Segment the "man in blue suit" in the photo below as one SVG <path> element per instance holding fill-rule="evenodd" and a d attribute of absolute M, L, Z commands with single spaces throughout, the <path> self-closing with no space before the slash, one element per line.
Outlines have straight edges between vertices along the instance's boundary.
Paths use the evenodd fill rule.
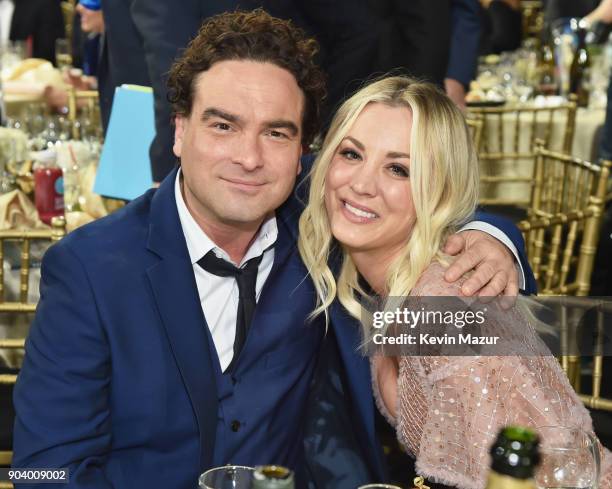
<path fill-rule="evenodd" d="M 71 488 L 195 488 L 198 474 L 211 467 L 232 463 L 252 465 L 276 462 L 299 470 L 304 466 L 303 437 L 307 400 L 325 329 L 322 323 L 306 321 L 316 297 L 296 247 L 300 202 L 292 195 L 303 148 L 317 131 L 318 104 L 324 92 L 322 72 L 312 63 L 316 45 L 288 23 L 259 12 L 223 14 L 208 21 L 171 71 L 169 85 L 176 122 L 174 151 L 182 163 L 163 183 L 111 216 L 75 231 L 49 250 L 43 262 L 40 304 L 26 346 L 26 358 L 15 391 L 16 421 L 14 439 L 14 467 L 69 467 Z M 332 314 L 334 344 L 325 341 L 325 351 L 338 361 L 346 380 L 345 404 L 351 404 L 356 442 L 365 462 L 362 474 L 341 487 L 385 477 L 374 431 L 374 411 L 367 360 L 354 351 L 359 341 L 359 327 L 336 305 Z M 473 254 L 485 249 L 485 266 L 474 273 L 475 283 L 489 281 L 488 267 L 516 277 L 510 252 L 486 236 L 470 248 Z M 498 276 L 489 286 L 500 293 L 507 283 Z"/>

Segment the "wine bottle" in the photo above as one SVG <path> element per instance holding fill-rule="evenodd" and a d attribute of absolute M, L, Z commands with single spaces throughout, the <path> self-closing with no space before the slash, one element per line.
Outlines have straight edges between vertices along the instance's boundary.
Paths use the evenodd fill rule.
<path fill-rule="evenodd" d="M 515 426 L 509 426 L 501 430 L 490 450 L 492 460 L 487 482 L 486 489 L 535 489 L 534 473 L 540 459 L 538 448 L 539 440 L 536 434 L 531 430 Z"/>
<path fill-rule="evenodd" d="M 577 30 L 578 41 L 578 46 L 571 65 L 570 72 L 570 92 L 577 96 L 577 105 L 580 107 L 588 107 L 590 78 L 590 65 L 591 63 L 586 43 L 586 36 L 587 32 L 584 26 L 579 26 Z"/>
<path fill-rule="evenodd" d="M 556 69 L 553 50 L 549 42 L 543 42 L 541 51 L 540 74 L 539 85 L 538 90 L 541 95 L 556 95 L 558 92 Z"/>
<path fill-rule="evenodd" d="M 287 468 L 275 465 L 256 466 L 253 478 L 252 489 L 294 489 L 295 485 L 293 472 Z"/>

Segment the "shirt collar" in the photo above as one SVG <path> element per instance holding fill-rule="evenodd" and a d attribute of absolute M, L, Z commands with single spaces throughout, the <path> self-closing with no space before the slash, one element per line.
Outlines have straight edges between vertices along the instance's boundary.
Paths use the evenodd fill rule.
<path fill-rule="evenodd" d="M 214 243 L 201 228 L 197 223 L 187 208 L 186 204 L 182 195 L 180 182 L 181 174 L 181 168 L 176 174 L 175 185 L 175 198 L 181 225 L 186 241 L 191 263 L 195 264 L 212 249 L 217 256 L 231 262 L 228 254 Z M 242 260 L 240 267 L 250 259 L 261 255 L 276 242 L 278 234 L 277 224 L 274 212 L 271 212 L 262 224 L 255 239 L 250 246 Z"/>

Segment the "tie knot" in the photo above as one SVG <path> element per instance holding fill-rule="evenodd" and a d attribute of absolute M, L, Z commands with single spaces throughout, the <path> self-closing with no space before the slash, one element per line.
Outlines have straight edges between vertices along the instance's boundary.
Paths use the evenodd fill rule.
<path fill-rule="evenodd" d="M 235 266 L 231 263 L 221 258 L 217 257 L 213 250 L 211 250 L 197 262 L 200 267 L 212 274 L 223 277 L 233 276 L 237 277 L 254 275 L 256 278 L 258 267 L 262 259 L 262 255 L 248 260 L 245 265 L 241 268 Z"/>

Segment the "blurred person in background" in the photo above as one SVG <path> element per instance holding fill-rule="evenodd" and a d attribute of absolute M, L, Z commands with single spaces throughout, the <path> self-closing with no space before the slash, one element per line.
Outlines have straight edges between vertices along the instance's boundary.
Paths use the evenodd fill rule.
<path fill-rule="evenodd" d="M 480 0 L 481 7 L 483 32 L 481 37 L 480 54 L 498 54 L 504 51 L 510 51 L 520 48 L 522 37 L 522 16 L 520 8 L 520 0 Z"/>
<path fill-rule="evenodd" d="M 101 53 L 102 39 L 105 30 L 104 19 L 99 0 L 83 0 L 77 4 L 73 21 L 72 44 L 72 64 L 73 68 L 63 73 L 64 82 L 78 90 L 98 90 L 98 84 L 96 76 Z M 44 92 L 44 97 L 49 107 L 61 112 L 66 111 L 68 104 L 68 93 L 65 89 L 55 86 L 47 86 Z"/>
<path fill-rule="evenodd" d="M 75 23 L 73 30 L 73 53 L 80 53 L 81 61 L 80 65 L 85 75 L 92 76 L 96 76 L 101 53 L 102 40 L 105 30 L 104 17 L 99 3 L 85 1 L 78 3 L 76 8 Z M 73 55 L 73 61 L 76 56 Z"/>
<path fill-rule="evenodd" d="M 476 69 L 481 28 L 480 7 L 477 0 L 446 0 L 442 2 L 431 2 L 427 0 L 414 0 L 410 2 L 399 0 L 370 1 L 370 8 L 380 20 L 380 29 L 376 71 L 382 73 L 393 70 L 433 82 L 444 89 L 451 99 L 461 108 L 465 108 L 465 95 Z"/>
<path fill-rule="evenodd" d="M 9 41 L 26 41 L 26 57 L 42 58 L 55 63 L 55 40 L 65 37 L 65 27 L 59 0 L 0 0 L 0 42 L 5 45 Z"/>
<path fill-rule="evenodd" d="M 98 82 L 100 97 L 100 105 L 103 129 L 107 131 L 115 89 L 124 84 L 132 84 L 146 86 L 152 86 L 145 58 L 143 40 L 134 23 L 130 10 L 136 0 L 98 0 L 104 17 L 105 27 L 98 70 Z M 178 30 L 180 26 L 175 24 L 174 17 L 175 3 L 166 2 L 173 12 L 164 21 Z"/>

